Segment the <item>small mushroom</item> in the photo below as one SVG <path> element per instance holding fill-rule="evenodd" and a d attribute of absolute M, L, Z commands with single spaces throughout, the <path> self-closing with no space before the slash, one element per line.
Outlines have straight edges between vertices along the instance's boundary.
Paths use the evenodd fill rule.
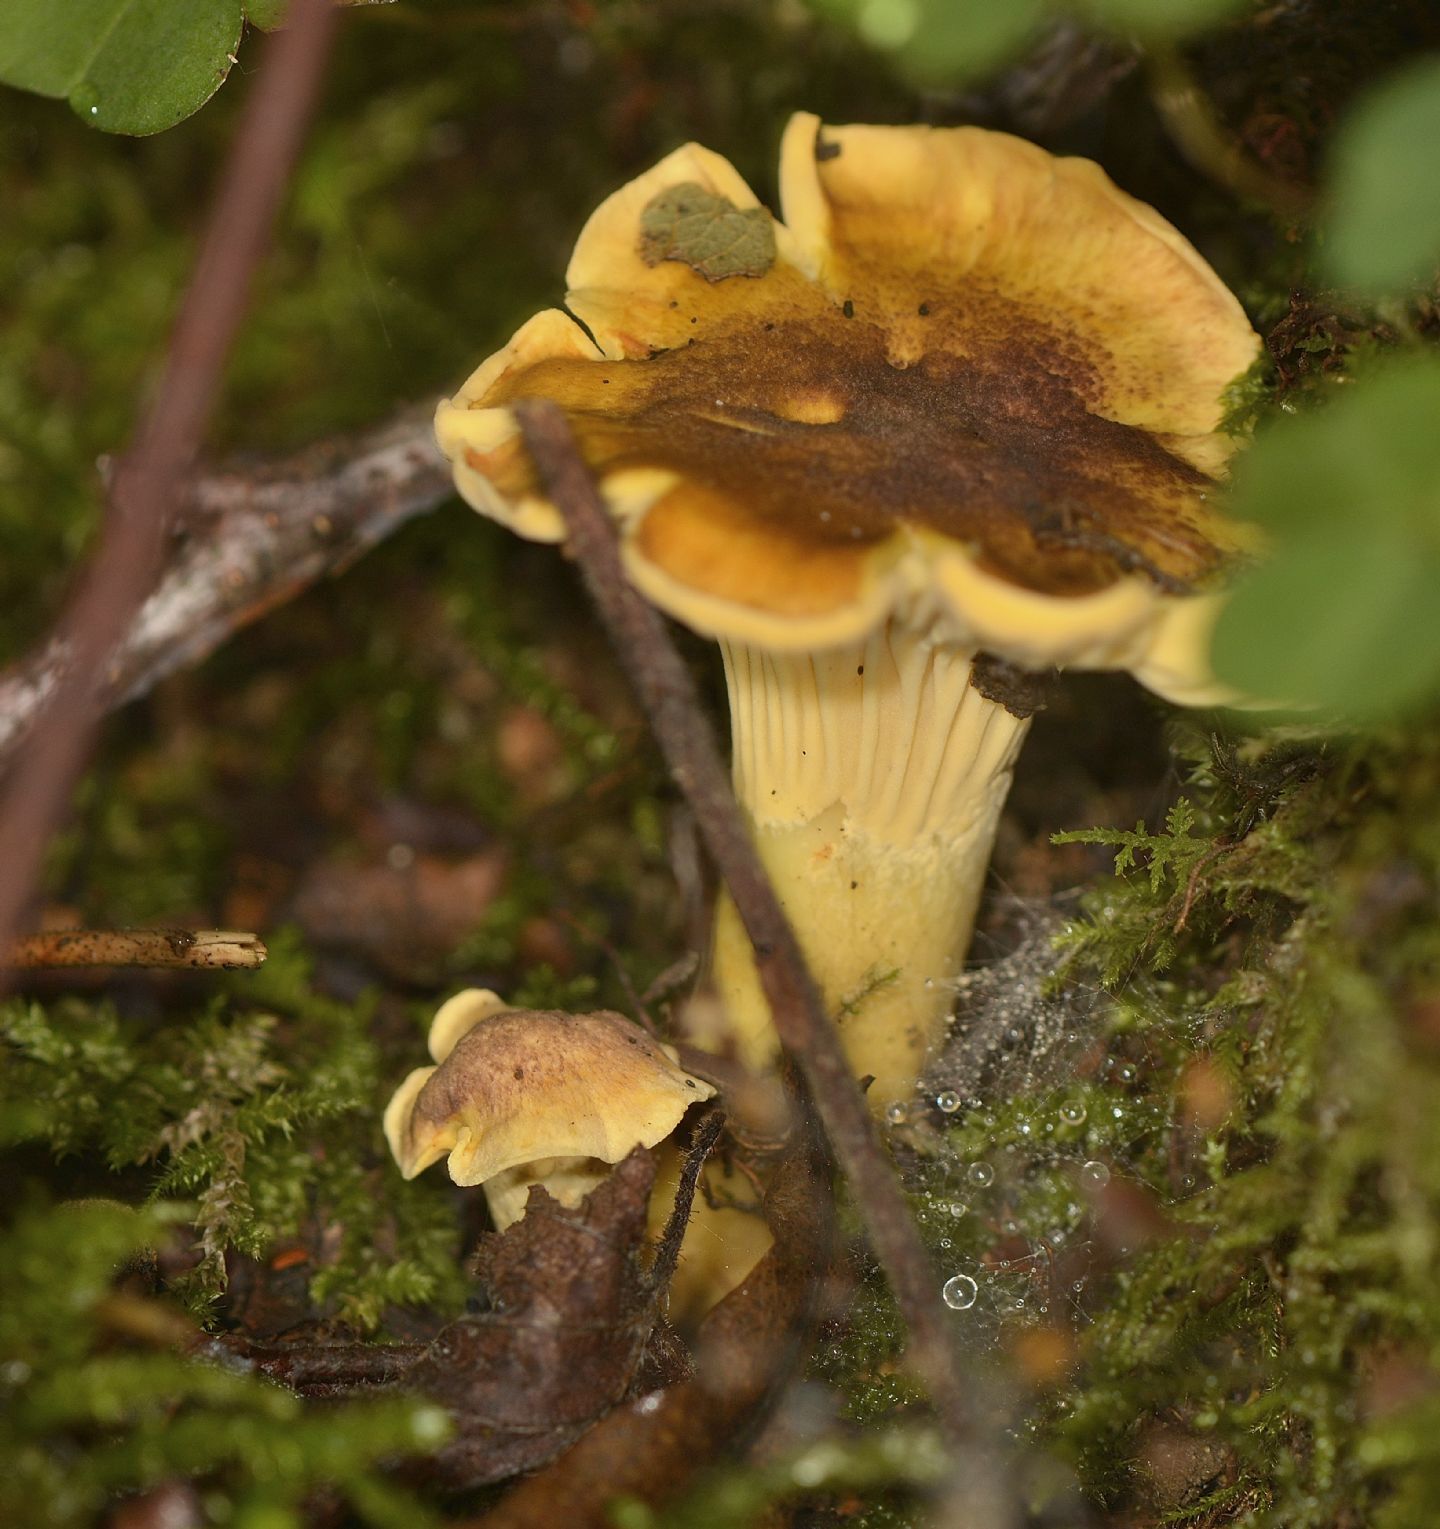
<path fill-rule="evenodd" d="M 608 1168 L 638 1146 L 652 1147 L 670 1134 L 691 1105 L 714 1095 L 712 1086 L 680 1069 L 670 1052 L 634 1023 L 609 1010 L 583 1014 L 513 1009 L 488 990 L 469 990 L 443 1004 L 430 1027 L 429 1048 L 436 1065 L 413 1070 L 395 1093 L 384 1114 L 384 1132 L 393 1155 L 407 1180 L 447 1154 L 450 1176 L 459 1185 L 482 1185 L 497 1228 L 502 1230 L 522 1217 L 531 1184 L 540 1183 L 563 1204 L 573 1207 L 600 1182 Z"/>
<path fill-rule="evenodd" d="M 629 576 L 661 609 L 721 642 L 731 700 L 734 782 L 776 886 L 877 1107 L 906 1096 L 945 1023 L 1029 710 L 1016 671 L 1125 667 L 1158 693 L 1188 704 L 1221 700 L 1205 656 L 1218 582 L 1244 540 L 1216 511 L 1213 491 L 1233 446 L 1221 428 L 1223 390 L 1254 361 L 1260 344 L 1237 301 L 1172 225 L 1118 189 L 1097 166 L 982 129 L 827 127 L 803 113 L 786 130 L 779 174 L 784 223 L 772 219 L 728 162 L 690 144 L 603 202 L 583 229 L 568 270 L 568 310 L 539 313 L 438 409 L 437 435 L 469 502 L 533 540 L 561 540 L 564 524 L 540 485 L 509 406 L 531 396 L 563 406 L 617 524 Z M 762 1062 L 775 1044 L 767 1010 L 734 908 L 721 900 L 711 965 L 746 1061 Z"/>

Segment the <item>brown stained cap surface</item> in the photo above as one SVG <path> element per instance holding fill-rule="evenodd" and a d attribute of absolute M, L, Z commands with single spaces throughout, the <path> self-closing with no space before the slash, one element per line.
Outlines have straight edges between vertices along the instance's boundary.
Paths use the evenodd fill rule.
<path fill-rule="evenodd" d="M 478 1184 L 511 1167 L 548 1157 L 591 1157 L 614 1163 L 638 1145 L 651 1146 L 671 1132 L 690 1105 L 713 1095 L 711 1086 L 688 1075 L 638 1025 L 610 1011 L 576 1015 L 555 1011 L 505 1010 L 483 1018 L 458 1039 L 438 1067 L 417 1070 L 399 1090 L 385 1121 L 393 1153 L 408 1178 L 449 1152 L 451 1174 L 457 1183 Z"/>
<path fill-rule="evenodd" d="M 800 116 L 787 134 L 780 179 L 788 223 L 774 223 L 774 257 L 755 255 L 753 197 L 724 162 L 695 149 L 681 150 L 598 209 L 577 245 L 569 303 L 600 348 L 558 355 L 513 341 L 438 418 L 441 442 L 459 465 L 486 480 L 489 510 L 540 494 L 525 452 L 494 421 L 516 399 L 539 395 L 561 403 L 628 532 L 628 556 L 659 571 L 666 586 L 783 616 L 807 616 L 857 601 L 877 570 L 937 536 L 1004 584 L 1062 599 L 1097 593 L 1134 574 L 1168 594 L 1206 582 L 1234 547 L 1233 533 L 1209 506 L 1208 491 L 1230 448 L 1218 431 L 1223 386 L 1251 362 L 1258 343 L 1238 305 L 1182 236 L 1084 161 L 1058 160 L 1016 139 L 975 129 L 824 128 Z M 627 499 L 624 484 L 642 481 L 650 492 Z"/>

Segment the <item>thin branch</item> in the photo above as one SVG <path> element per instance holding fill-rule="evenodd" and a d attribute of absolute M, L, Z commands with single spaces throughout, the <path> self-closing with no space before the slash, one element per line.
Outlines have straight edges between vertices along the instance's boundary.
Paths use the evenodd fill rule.
<path fill-rule="evenodd" d="M 753 845 L 693 683 L 656 612 L 630 587 L 622 569 L 610 520 L 563 412 L 547 400 L 527 400 L 514 406 L 525 440 L 550 497 L 564 517 L 571 549 L 605 626 L 648 716 L 657 740 L 732 897 L 755 951 L 758 972 L 782 1043 L 801 1068 L 840 1167 L 846 1175 L 911 1338 L 910 1362 L 927 1387 L 949 1439 L 975 1466 L 994 1465 L 976 1458 L 976 1425 L 960 1378 L 967 1371 L 946 1321 L 936 1276 L 910 1214 L 897 1178 L 875 1134 L 873 1121 L 788 921 Z M 1006 1496 L 977 1481 L 980 1498 L 967 1521 L 971 1529 L 996 1529 L 1014 1516 Z"/>
<path fill-rule="evenodd" d="M 81 968 L 86 967 L 138 967 L 188 969 L 256 969 L 266 961 L 268 950 L 255 933 L 217 930 L 123 930 L 75 929 L 41 932 L 22 938 L 11 948 L 5 963 L 10 969 Z"/>
<path fill-rule="evenodd" d="M 181 491 L 181 540 L 162 577 L 106 660 L 95 703 L 106 711 L 144 694 L 173 672 L 202 661 L 233 634 L 299 594 L 323 577 L 340 572 L 407 521 L 436 507 L 454 490 L 449 466 L 434 443 L 429 405 L 406 412 L 359 436 L 312 446 L 274 462 L 236 465 L 199 474 Z M 73 644 L 58 635 L 0 677 L 0 773 L 27 742 L 51 695 L 74 668 Z"/>
<path fill-rule="evenodd" d="M 1306 188 L 1275 175 L 1249 152 L 1242 140 L 1229 133 L 1178 48 L 1154 46 L 1149 57 L 1151 99 L 1168 134 L 1191 165 L 1238 200 L 1264 207 L 1280 218 L 1296 219 L 1304 215 L 1314 199 Z"/>
<path fill-rule="evenodd" d="M 98 727 L 104 666 L 155 582 L 183 479 L 192 468 L 219 389 L 224 365 L 247 306 L 252 278 L 266 245 L 319 90 L 336 20 L 330 0 L 295 0 L 287 29 L 268 41 L 261 69 L 243 114 L 187 292 L 176 320 L 159 388 L 118 468 L 98 546 L 62 623 L 74 664 L 49 693 L 42 720 L 16 766 L 0 804 L 0 951 L 9 950 L 20 927 L 51 835 L 62 819 Z"/>

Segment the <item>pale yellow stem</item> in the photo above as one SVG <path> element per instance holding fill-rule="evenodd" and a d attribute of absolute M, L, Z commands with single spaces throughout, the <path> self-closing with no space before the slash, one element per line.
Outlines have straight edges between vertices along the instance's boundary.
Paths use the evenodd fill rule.
<path fill-rule="evenodd" d="M 945 1028 L 1014 764 L 1028 724 L 970 686 L 972 653 L 936 642 L 897 619 L 861 643 L 820 653 L 776 653 L 733 643 L 723 644 L 732 715 L 734 787 L 752 822 L 756 843 L 832 1012 L 857 1075 L 875 1077 L 869 1096 L 877 1111 L 906 1097 Z M 745 1062 L 760 1067 L 773 1057 L 776 1041 L 749 947 L 728 897 L 718 910 L 711 971 Z"/>

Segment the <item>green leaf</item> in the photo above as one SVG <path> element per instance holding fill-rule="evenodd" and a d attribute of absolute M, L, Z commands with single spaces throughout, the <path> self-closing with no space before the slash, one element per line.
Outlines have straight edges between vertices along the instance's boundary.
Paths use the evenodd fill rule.
<path fill-rule="evenodd" d="M 1433 277 L 1440 256 L 1440 164 L 1434 147 L 1440 142 L 1440 58 L 1430 57 L 1401 72 L 1365 100 L 1346 118 L 1334 149 L 1329 170 L 1328 200 L 1330 212 L 1324 258 L 1335 281 L 1382 295 Z"/>
<path fill-rule="evenodd" d="M 245 8 L 246 18 L 252 25 L 265 31 L 273 30 L 282 25 L 290 4 L 290 0 L 246 0 Z"/>
<path fill-rule="evenodd" d="M 1046 0 L 810 0 L 815 9 L 856 31 L 869 44 L 892 55 L 902 70 L 922 81 L 950 82 L 982 74 L 1004 63 L 1037 33 L 1049 9 Z"/>
<path fill-rule="evenodd" d="M 5 0 L 0 10 L 0 81 L 47 96 L 65 97 L 82 120 L 106 131 L 138 135 L 160 132 L 190 115 L 206 102 L 227 76 L 242 29 L 242 0 L 63 0 Z"/>
<path fill-rule="evenodd" d="M 918 79 L 947 80 L 977 75 L 1001 65 L 1032 39 L 1042 25 L 1047 7 L 1038 0 L 927 0 L 920 6 L 921 18 L 901 50 L 901 61 Z M 877 9 L 873 0 L 861 12 L 862 28 L 865 14 Z"/>
<path fill-rule="evenodd" d="M 697 183 L 688 182 L 663 189 L 645 206 L 641 218 L 640 255 L 650 266 L 669 260 L 684 263 L 713 283 L 734 276 L 760 277 L 773 266 L 776 252 L 773 220 L 763 208 L 741 209 Z"/>
<path fill-rule="evenodd" d="M 1271 425 L 1239 463 L 1231 506 L 1237 516 L 1263 525 L 1274 537 L 1268 560 L 1239 581 L 1217 628 L 1214 659 L 1219 675 L 1256 697 L 1335 709 L 1357 718 L 1377 718 L 1428 699 L 1440 684 L 1440 361 L 1418 355 L 1348 383 L 1325 407 Z"/>
<path fill-rule="evenodd" d="M 1273 559 L 1242 579 L 1220 619 L 1214 642 L 1214 663 L 1221 677 L 1255 696 L 1325 708 L 1364 720 L 1387 716 L 1440 693 L 1440 555 L 1420 553 L 1402 527 L 1380 523 L 1329 525 L 1277 552 Z"/>
<path fill-rule="evenodd" d="M 1328 405 L 1305 415 L 1281 419 L 1264 432 L 1238 463 L 1230 509 L 1238 518 L 1259 523 L 1284 536 L 1348 522 L 1364 527 L 1381 520 L 1407 526 L 1418 545 L 1440 546 L 1440 363 L 1428 354 L 1398 361 L 1348 384 Z"/>

